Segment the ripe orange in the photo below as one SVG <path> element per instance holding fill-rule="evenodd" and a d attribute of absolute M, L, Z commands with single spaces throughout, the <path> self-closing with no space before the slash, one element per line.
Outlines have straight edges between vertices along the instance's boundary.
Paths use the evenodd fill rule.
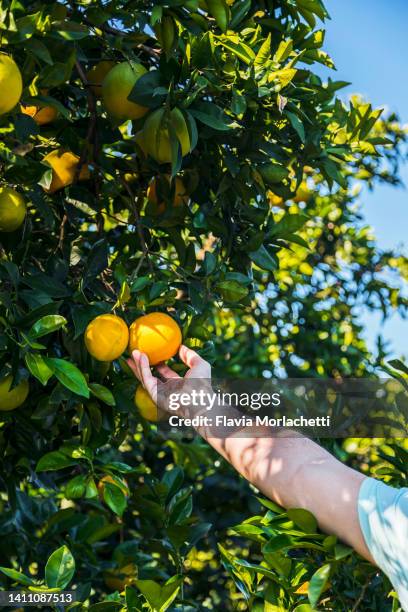
<path fill-rule="evenodd" d="M 136 390 L 134 398 L 134 402 L 141 416 L 145 419 L 152 422 L 156 422 L 162 419 L 165 415 L 162 410 L 160 410 L 151 398 L 149 394 L 143 386 L 139 385 Z"/>
<path fill-rule="evenodd" d="M 102 500 L 106 483 L 112 484 L 120 489 L 127 498 L 130 492 L 127 481 L 124 479 L 121 480 L 113 478 L 111 475 L 104 475 L 99 481 L 97 487 L 100 496 Z"/>
<path fill-rule="evenodd" d="M 120 568 L 108 570 L 103 573 L 103 578 L 106 586 L 112 591 L 117 591 L 121 592 L 124 591 L 125 587 L 133 584 L 137 578 L 138 574 L 138 568 L 134 563 L 130 563 Z"/>
<path fill-rule="evenodd" d="M 305 181 L 302 181 L 294 197 L 293 196 L 293 201 L 296 203 L 304 202 L 307 203 L 310 199 L 312 197 L 313 191 L 310 189 Z"/>
<path fill-rule="evenodd" d="M 270 205 L 273 206 L 281 207 L 284 202 L 283 198 L 280 196 L 271 191 L 267 191 L 267 196 L 269 200 Z"/>
<path fill-rule="evenodd" d="M 84 337 L 86 347 L 88 351 L 93 357 L 99 361 L 112 361 L 121 356 L 126 349 L 129 341 L 129 330 L 124 320 L 116 315 L 110 314 L 105 314 L 96 317 L 87 326 Z"/>
<path fill-rule="evenodd" d="M 76 155 L 69 151 L 63 152 L 60 150 L 54 150 L 45 156 L 43 159 L 52 169 L 52 180 L 48 189 L 44 189 L 47 193 L 52 194 L 72 184 L 74 180 L 76 172 L 76 169 L 80 160 L 79 156 Z M 84 164 L 81 168 L 78 179 L 81 180 L 87 180 L 90 175 L 88 164 Z"/>
<path fill-rule="evenodd" d="M 102 84 L 104 79 L 110 70 L 115 66 L 115 62 L 108 60 L 102 60 L 88 71 L 86 75 L 90 88 L 94 94 L 98 98 L 102 96 Z"/>
<path fill-rule="evenodd" d="M 11 57 L 3 53 L 0 53 L 0 115 L 6 114 L 16 106 L 21 97 L 23 86 L 21 73 L 17 65 Z"/>
<path fill-rule="evenodd" d="M 13 232 L 23 223 L 26 213 L 26 204 L 22 195 L 14 189 L 7 187 L 0 187 L 0 232 Z"/>
<path fill-rule="evenodd" d="M 29 392 L 29 385 L 28 380 L 24 380 L 11 390 L 10 389 L 13 379 L 11 375 L 8 375 L 0 381 L 0 411 L 8 411 L 16 409 L 23 404 L 27 397 Z"/>
<path fill-rule="evenodd" d="M 40 106 L 25 106 L 21 105 L 21 112 L 32 117 L 37 124 L 41 126 L 52 122 L 56 119 L 58 115 L 58 111 L 54 107 L 50 106 L 38 107 Z"/>
<path fill-rule="evenodd" d="M 183 156 L 187 155 L 191 148 L 190 136 L 187 124 L 183 114 L 177 107 L 171 110 L 169 116 L 163 107 L 149 114 L 143 128 L 143 137 L 144 145 L 149 155 L 159 163 L 172 163 L 172 153 L 171 140 L 169 128 L 172 128 L 181 148 L 181 152 Z"/>
<path fill-rule="evenodd" d="M 109 114 L 113 117 L 119 120 L 136 119 L 142 117 L 147 113 L 148 109 L 129 100 L 128 97 L 139 78 L 148 72 L 140 63 L 127 61 L 116 65 L 110 70 L 104 79 L 102 85 L 102 96 L 104 105 Z"/>
<path fill-rule="evenodd" d="M 174 187 L 172 188 L 170 175 L 166 175 L 166 178 L 169 185 L 167 190 L 165 185 L 163 189 L 158 178 L 154 178 L 151 182 L 147 191 L 147 196 L 148 200 L 157 206 L 157 213 L 164 213 L 166 208 L 166 203 L 164 199 L 168 200 L 172 192 L 173 192 L 172 200 L 173 206 L 178 207 L 188 204 L 189 198 L 182 180 L 178 177 L 175 178 Z M 158 192 L 158 187 L 161 188 L 161 200 L 159 203 Z"/>
<path fill-rule="evenodd" d="M 155 312 L 140 317 L 133 322 L 129 330 L 129 351 L 138 350 L 146 354 L 149 360 L 150 365 L 155 365 L 172 357 L 176 354 L 182 341 L 182 334 L 179 326 L 174 319 L 165 313 Z"/>

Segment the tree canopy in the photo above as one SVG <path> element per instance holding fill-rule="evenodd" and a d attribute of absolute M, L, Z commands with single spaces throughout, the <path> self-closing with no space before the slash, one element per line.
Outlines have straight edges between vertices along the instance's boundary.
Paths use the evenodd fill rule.
<path fill-rule="evenodd" d="M 200 442 L 190 437 L 167 439 L 136 412 L 133 400 L 136 385 L 123 357 L 108 364 L 95 361 L 85 349 L 83 334 L 89 322 L 100 314 L 115 312 L 129 324 L 141 314 L 158 311 L 169 313 L 181 326 L 184 342 L 209 359 L 220 376 L 261 378 L 268 375 L 324 377 L 373 375 L 388 353 L 379 339 L 378 355 L 372 356 L 364 340 L 362 312 L 366 307 L 387 317 L 396 309 L 405 315 L 408 303 L 401 287 L 408 277 L 408 262 L 399 251 L 381 251 L 360 212 L 361 190 L 382 183 L 400 185 L 399 165 L 406 156 L 407 133 L 395 115 L 382 112 L 357 95 L 345 102 L 340 92 L 347 83 L 319 77 L 319 66 L 335 67 L 324 48 L 324 22 L 329 16 L 321 0 L 195 0 L 60 2 L 0 1 L 1 57 L 11 57 L 21 73 L 23 90 L 17 105 L 0 115 L 0 189 L 14 189 L 23 199 L 28 212 L 18 229 L 0 232 L 0 378 L 11 376 L 13 388 L 28 379 L 30 393 L 21 408 L 0 414 L 1 584 L 66 588 L 74 584 L 83 607 L 104 603 L 104 610 L 140 610 L 146 603 L 154 610 L 232 609 L 273 610 L 351 609 L 357 600 L 366 609 L 386 609 L 387 583 L 339 541 L 319 533 L 313 517 L 303 510 L 283 511 L 268 500 L 261 500 Z M 339 458 L 402 483 L 407 466 L 404 445 L 350 441 L 332 444 Z M 18 89 L 18 77 L 0 92 L 0 110 Z M 404 371 L 404 365 L 396 361 L 389 372 Z"/>

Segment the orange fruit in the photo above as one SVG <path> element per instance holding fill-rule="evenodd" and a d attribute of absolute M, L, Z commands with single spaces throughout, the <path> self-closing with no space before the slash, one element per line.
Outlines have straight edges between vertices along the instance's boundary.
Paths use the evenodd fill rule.
<path fill-rule="evenodd" d="M 176 177 L 174 183 L 174 188 L 171 184 L 171 177 L 166 174 L 166 178 L 169 185 L 168 192 L 165 185 L 163 189 L 158 178 L 154 178 L 149 185 L 147 192 L 147 196 L 148 200 L 157 206 L 157 211 L 160 213 L 164 213 L 166 208 L 166 203 L 163 199 L 163 195 L 168 200 L 173 191 L 172 202 L 173 206 L 178 207 L 189 204 L 189 197 L 186 191 L 183 182 L 179 177 Z M 157 192 L 161 189 L 161 200 L 160 203 Z"/>
<path fill-rule="evenodd" d="M 295 196 L 293 197 L 293 201 L 296 203 L 304 202 L 307 203 L 310 199 L 313 193 L 313 192 L 308 186 L 306 182 L 302 181 L 299 187 L 296 192 Z"/>
<path fill-rule="evenodd" d="M 21 73 L 17 65 L 11 57 L 3 53 L 0 53 L 0 115 L 6 114 L 16 106 L 21 97 L 23 86 Z"/>
<path fill-rule="evenodd" d="M 129 341 L 129 331 L 126 323 L 122 318 L 112 314 L 104 314 L 96 317 L 89 323 L 85 331 L 84 339 L 87 350 L 93 357 L 99 361 L 112 361 L 121 356 L 126 349 Z"/>
<path fill-rule="evenodd" d="M 27 397 L 29 392 L 29 385 L 28 380 L 21 381 L 17 386 L 10 390 L 13 380 L 12 376 L 8 375 L 0 381 L 0 411 L 8 411 L 16 409 L 23 404 Z"/>
<path fill-rule="evenodd" d="M 139 78 L 148 72 L 139 62 L 132 62 L 126 61 L 114 66 L 105 77 L 102 84 L 102 96 L 104 105 L 109 114 L 113 117 L 119 120 L 136 119 L 142 117 L 147 113 L 148 109 L 129 100 L 128 97 Z"/>
<path fill-rule="evenodd" d="M 129 351 L 138 350 L 146 354 L 149 360 L 150 365 L 154 365 L 167 360 L 174 356 L 178 351 L 182 341 L 182 334 L 179 326 L 174 319 L 165 313 L 155 312 L 140 317 L 133 322 L 129 330 Z"/>
<path fill-rule="evenodd" d="M 31 116 L 38 125 L 44 125 L 52 122 L 56 119 L 58 115 L 58 111 L 54 107 L 50 106 L 38 107 L 40 106 L 24 106 L 22 104 L 20 108 L 22 113 Z"/>
<path fill-rule="evenodd" d="M 52 169 L 52 180 L 48 189 L 43 188 L 47 193 L 52 194 L 72 184 L 74 180 L 76 172 L 76 169 L 80 160 L 79 156 L 76 155 L 69 151 L 63 152 L 60 150 L 54 150 L 45 156 L 43 159 Z M 81 180 L 87 180 L 90 175 L 88 164 L 84 164 L 81 168 L 78 179 Z"/>
<path fill-rule="evenodd" d="M 7 187 L 0 187 L 0 232 L 12 232 L 19 228 L 24 221 L 26 214 L 26 204 L 22 195 L 14 189 Z"/>
<path fill-rule="evenodd" d="M 280 196 L 271 191 L 267 191 L 267 196 L 269 200 L 270 205 L 273 206 L 281 207 L 284 202 L 283 198 Z"/>
<path fill-rule="evenodd" d="M 156 422 L 162 419 L 166 415 L 163 411 L 159 409 L 146 390 L 142 385 L 138 385 L 134 398 L 134 403 L 138 410 L 141 416 L 145 419 L 152 422 Z"/>
<path fill-rule="evenodd" d="M 108 570 L 103 573 L 103 578 L 106 586 L 112 591 L 117 591 L 121 592 L 124 591 L 126 586 L 129 586 L 134 583 L 137 578 L 138 574 L 138 568 L 134 563 L 130 563 L 120 568 Z"/>
<path fill-rule="evenodd" d="M 86 75 L 90 88 L 94 94 L 98 98 L 102 96 L 102 84 L 104 79 L 108 73 L 115 65 L 115 61 L 106 60 L 102 60 L 88 71 Z"/>
<path fill-rule="evenodd" d="M 172 153 L 171 140 L 169 128 L 172 128 L 181 148 L 182 157 L 187 155 L 191 148 L 190 136 L 187 124 L 183 114 L 178 108 L 174 108 L 168 115 L 163 107 L 149 114 L 143 128 L 143 139 L 144 145 L 149 155 L 159 163 L 172 163 Z"/>

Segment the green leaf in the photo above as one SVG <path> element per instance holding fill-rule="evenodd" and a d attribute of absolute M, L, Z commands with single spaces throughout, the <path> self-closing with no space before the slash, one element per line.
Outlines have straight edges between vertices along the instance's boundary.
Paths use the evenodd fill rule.
<path fill-rule="evenodd" d="M 115 406 L 116 404 L 115 399 L 112 393 L 109 389 L 102 385 L 95 383 L 90 383 L 89 388 L 92 394 L 93 395 L 105 403 L 110 406 Z"/>
<path fill-rule="evenodd" d="M 27 50 L 40 59 L 45 63 L 52 65 L 53 61 L 48 49 L 46 45 L 42 41 L 38 40 L 33 37 L 26 42 L 26 46 Z"/>
<path fill-rule="evenodd" d="M 214 18 L 218 26 L 222 32 L 226 32 L 228 25 L 229 18 L 230 14 L 229 12 L 229 8 L 225 0 L 207 0 L 207 4 L 210 15 Z"/>
<path fill-rule="evenodd" d="M 56 315 L 48 315 L 43 317 L 36 322 L 32 327 L 29 332 L 29 337 L 33 339 L 42 337 L 55 331 L 59 329 L 67 324 L 67 320 L 63 316 L 55 314 Z"/>
<path fill-rule="evenodd" d="M 242 61 L 247 64 L 252 64 L 255 58 L 255 54 L 253 50 L 247 45 L 242 42 L 237 36 L 229 37 L 224 36 L 219 38 L 221 45 L 233 53 Z"/>
<path fill-rule="evenodd" d="M 273 512 L 277 514 L 282 514 L 284 513 L 284 509 L 270 500 L 258 497 L 256 499 L 265 507 Z"/>
<path fill-rule="evenodd" d="M 286 534 L 282 533 L 273 537 L 263 546 L 262 550 L 263 554 L 267 554 L 274 553 L 280 550 L 285 549 L 292 546 L 293 542 L 292 538 Z"/>
<path fill-rule="evenodd" d="M 25 356 L 25 362 L 31 374 L 41 382 L 41 384 L 45 386 L 53 374 L 53 371 L 49 368 L 44 359 L 40 354 L 36 353 L 27 353 Z"/>
<path fill-rule="evenodd" d="M 218 106 L 209 102 L 202 102 L 194 107 L 190 107 L 189 112 L 191 115 L 207 126 L 219 131 L 228 131 L 234 127 L 234 125 Z"/>
<path fill-rule="evenodd" d="M 161 74 L 159 70 L 153 70 L 139 77 L 128 97 L 129 100 L 145 107 L 155 108 L 161 105 L 166 99 L 168 92 L 163 88 L 163 84 Z"/>
<path fill-rule="evenodd" d="M 118 612 L 124 609 L 122 603 L 117 602 L 113 601 L 103 601 L 92 605 L 88 609 L 89 612 Z"/>
<path fill-rule="evenodd" d="M 168 507 L 168 516 L 169 524 L 179 524 L 191 515 L 193 506 L 192 504 L 191 487 L 189 487 L 179 491 L 179 492 L 174 495 Z"/>
<path fill-rule="evenodd" d="M 148 286 L 151 282 L 151 280 L 146 276 L 142 276 L 144 277 L 139 277 L 132 281 L 130 285 L 130 289 L 131 293 L 136 293 L 141 291 Z"/>
<path fill-rule="evenodd" d="M 306 215 L 300 214 L 285 214 L 279 222 L 274 225 L 271 229 L 269 233 L 269 237 L 276 236 L 284 238 L 288 235 L 292 234 L 302 228 L 306 223 L 309 219 Z"/>
<path fill-rule="evenodd" d="M 171 578 L 162 586 L 158 583 L 152 580 L 136 580 L 135 583 L 140 592 L 141 592 L 153 610 L 160 612 L 167 610 L 176 597 L 183 581 L 183 576 L 176 575 Z"/>
<path fill-rule="evenodd" d="M 60 451 L 51 451 L 43 456 L 38 462 L 36 468 L 36 472 L 46 471 L 50 471 L 57 470 L 76 465 L 77 462 Z"/>
<path fill-rule="evenodd" d="M 395 369 L 404 373 L 408 375 L 408 367 L 399 359 L 395 359 L 388 362 L 388 365 Z"/>
<path fill-rule="evenodd" d="M 120 487 L 110 482 L 105 482 L 103 489 L 103 496 L 104 500 L 107 505 L 113 512 L 119 516 L 122 516 L 126 508 L 127 502 L 126 497 L 124 493 Z"/>
<path fill-rule="evenodd" d="M 65 489 L 65 497 L 68 499 L 77 499 L 83 497 L 85 493 L 86 489 L 86 483 L 87 477 L 81 474 L 76 476 L 67 482 Z"/>
<path fill-rule="evenodd" d="M 30 578 L 24 574 L 18 571 L 11 568 L 0 567 L 0 571 L 14 581 L 24 585 L 27 586 L 31 586 L 35 584 L 35 582 Z"/>
<path fill-rule="evenodd" d="M 329 577 L 331 568 L 331 564 L 326 564 L 320 568 L 315 572 L 310 580 L 308 590 L 308 598 L 312 607 L 315 608 L 322 593 L 324 589 L 327 584 Z"/>
<path fill-rule="evenodd" d="M 289 171 L 286 167 L 280 164 L 270 162 L 256 167 L 261 175 L 264 181 L 268 184 L 280 183 L 289 176 Z"/>
<path fill-rule="evenodd" d="M 240 0 L 240 2 L 236 2 L 232 5 L 231 10 L 231 18 L 230 27 L 233 29 L 242 21 L 251 8 L 252 4 L 252 0 Z"/>
<path fill-rule="evenodd" d="M 290 39 L 286 40 L 281 41 L 276 52 L 274 56 L 274 60 L 277 62 L 281 63 L 285 61 L 289 56 L 291 53 L 293 49 L 293 41 Z"/>
<path fill-rule="evenodd" d="M 75 560 L 68 547 L 64 545 L 52 553 L 47 562 L 45 569 L 45 580 L 48 587 L 55 587 L 63 589 L 69 584 L 75 572 Z"/>
<path fill-rule="evenodd" d="M 278 261 L 273 257 L 271 255 L 267 250 L 264 245 L 262 245 L 257 251 L 248 253 L 250 258 L 259 268 L 273 272 L 278 269 Z"/>
<path fill-rule="evenodd" d="M 299 137 L 303 144 L 305 141 L 305 130 L 303 124 L 296 114 L 286 110 L 285 113 L 288 117 L 291 124 L 293 128 L 297 133 Z"/>
<path fill-rule="evenodd" d="M 268 36 L 262 44 L 256 56 L 254 61 L 255 65 L 263 65 L 269 58 L 270 60 L 271 52 L 271 35 L 269 32 Z"/>
<path fill-rule="evenodd" d="M 225 280 L 227 281 L 222 281 L 216 284 L 215 288 L 221 295 L 225 300 L 230 302 L 234 302 L 238 301 L 247 296 L 249 292 L 248 288 L 243 286 L 238 282 L 234 280 Z"/>
<path fill-rule="evenodd" d="M 45 357 L 44 359 L 46 363 L 52 370 L 59 382 L 74 393 L 84 397 L 89 398 L 90 394 L 88 386 L 85 378 L 81 371 L 77 367 L 65 360 L 57 358 L 51 358 Z"/>
<path fill-rule="evenodd" d="M 287 514 L 290 520 L 292 520 L 295 524 L 297 526 L 307 533 L 317 533 L 317 522 L 315 518 L 312 513 L 304 509 L 300 508 L 293 508 L 287 510 Z"/>

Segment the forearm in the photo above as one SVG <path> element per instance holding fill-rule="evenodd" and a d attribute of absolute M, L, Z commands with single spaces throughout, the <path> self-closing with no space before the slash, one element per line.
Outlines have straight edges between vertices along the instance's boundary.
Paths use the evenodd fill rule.
<path fill-rule="evenodd" d="M 225 438 L 216 437 L 211 430 L 202 428 L 199 432 L 217 452 L 221 454 L 237 471 L 269 498 L 286 508 L 295 507 L 305 508 L 314 514 L 320 527 L 324 532 L 336 535 L 372 562 L 359 525 L 357 504 L 359 489 L 364 478 L 363 474 L 345 466 L 324 449 L 311 440 L 302 436 L 292 437 L 268 437 L 266 432 L 237 431 Z"/>

